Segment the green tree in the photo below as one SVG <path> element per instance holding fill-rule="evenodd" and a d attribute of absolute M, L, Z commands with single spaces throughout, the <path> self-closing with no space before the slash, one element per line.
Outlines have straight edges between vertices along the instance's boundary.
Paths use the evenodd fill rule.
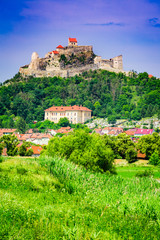
<path fill-rule="evenodd" d="M 1 142 L 4 143 L 4 144 L 7 148 L 7 152 L 8 156 L 13 156 L 17 155 L 18 151 L 17 144 L 18 146 L 19 142 L 16 136 L 14 135 L 8 134 L 10 135 L 5 135 L 1 138 Z"/>
<path fill-rule="evenodd" d="M 124 133 L 119 134 L 116 138 L 115 147 L 115 149 L 119 155 L 123 158 L 126 158 L 126 152 L 129 148 L 133 148 L 131 149 L 135 148 L 133 141 L 131 140 L 129 136 Z"/>
<path fill-rule="evenodd" d="M 2 155 L 3 149 L 3 145 L 0 141 L 0 157 Z"/>
<path fill-rule="evenodd" d="M 58 123 L 61 127 L 65 127 L 70 126 L 70 124 L 68 118 L 64 117 L 65 118 L 60 118 L 59 122 Z"/>
<path fill-rule="evenodd" d="M 19 133 L 23 133 L 24 134 L 27 128 L 27 126 L 25 120 L 21 117 L 20 116 L 16 122 L 16 126 L 17 130 Z"/>
<path fill-rule="evenodd" d="M 136 161 L 137 157 L 137 150 L 135 148 L 131 147 L 129 147 L 126 151 L 125 156 L 126 154 L 126 160 L 130 163 Z"/>
<path fill-rule="evenodd" d="M 64 157 L 68 160 L 73 162 L 76 164 L 81 165 L 88 169 L 90 169 L 94 171 L 99 171 L 104 172 L 108 171 L 113 172 L 115 171 L 113 163 L 114 159 L 114 153 L 111 148 L 107 147 L 101 136 L 97 134 L 93 134 L 91 135 L 84 130 L 79 129 L 71 133 L 67 136 L 63 136 L 62 138 L 52 138 L 49 142 L 47 149 L 46 154 L 52 156 L 58 155 L 59 156 Z"/>
<path fill-rule="evenodd" d="M 115 124 L 116 122 L 116 116 L 114 115 L 112 115 L 108 117 L 108 123 L 111 124 Z"/>
<path fill-rule="evenodd" d="M 155 132 L 151 135 L 146 135 L 141 137 L 138 141 L 137 146 L 137 150 L 140 150 L 141 153 L 145 153 L 146 154 L 146 158 L 149 159 L 150 157 L 154 152 L 154 151 L 158 151 L 159 155 L 160 153 L 160 137 L 158 133 Z"/>
<path fill-rule="evenodd" d="M 149 163 L 153 165 L 160 165 L 160 160 L 158 151 L 154 151 L 149 159 Z"/>

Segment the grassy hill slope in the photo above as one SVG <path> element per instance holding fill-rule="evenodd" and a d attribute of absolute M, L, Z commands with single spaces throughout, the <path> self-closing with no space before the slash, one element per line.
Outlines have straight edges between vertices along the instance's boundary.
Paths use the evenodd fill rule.
<path fill-rule="evenodd" d="M 159 200 L 160 194 L 158 182 L 152 178 L 124 178 L 120 176 L 109 176 L 99 173 L 92 173 L 62 159 L 55 159 L 43 157 L 39 159 L 14 157 L 7 159 L 0 164 L 0 239 L 70 239 L 127 239 L 159 239 L 160 204 Z"/>

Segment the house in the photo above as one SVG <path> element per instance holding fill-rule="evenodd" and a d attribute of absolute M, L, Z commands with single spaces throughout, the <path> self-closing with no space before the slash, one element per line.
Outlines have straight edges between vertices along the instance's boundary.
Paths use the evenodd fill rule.
<path fill-rule="evenodd" d="M 57 134 L 57 130 L 51 129 L 47 129 L 47 131 L 45 132 L 52 134 L 50 135 L 55 136 Z"/>
<path fill-rule="evenodd" d="M 105 134 L 103 132 L 102 134 L 102 129 L 100 128 L 96 128 L 92 131 L 101 135 Z"/>
<path fill-rule="evenodd" d="M 126 134 L 130 136 L 134 136 L 134 135 L 137 130 L 137 128 L 132 128 L 134 129 L 129 129 L 125 131 Z"/>
<path fill-rule="evenodd" d="M 51 134 L 47 133 L 49 134 L 41 133 L 35 133 L 31 134 L 29 138 L 28 137 L 26 141 L 29 142 L 30 142 L 41 145 L 47 145 L 51 137 L 52 137 Z"/>
<path fill-rule="evenodd" d="M 113 136 L 117 136 L 119 134 L 123 132 L 123 128 L 117 127 L 106 127 L 102 129 L 102 133 L 105 134 Z"/>
<path fill-rule="evenodd" d="M 75 38 L 69 38 L 68 41 L 68 46 L 77 46 L 77 39 Z"/>
<path fill-rule="evenodd" d="M 28 149 L 27 147 L 27 150 L 32 149 L 33 151 L 32 157 L 39 157 L 40 156 L 40 152 L 44 149 L 40 146 L 35 146 L 31 145 Z"/>
<path fill-rule="evenodd" d="M 17 130 L 17 129 L 4 128 L 0 128 L 0 135 L 6 135 L 15 133 Z"/>
<path fill-rule="evenodd" d="M 151 134 L 156 131 L 153 130 L 155 129 L 137 129 L 134 135 L 135 137 L 139 137 L 145 135 Z"/>
<path fill-rule="evenodd" d="M 55 131 L 58 133 L 67 134 L 72 131 L 74 130 L 70 128 L 72 127 L 62 127 L 59 129 Z"/>
<path fill-rule="evenodd" d="M 45 120 L 47 120 L 47 119 L 54 122 L 54 123 L 58 123 L 60 119 L 65 117 L 68 118 L 69 122 L 72 123 L 76 124 L 79 123 L 83 123 L 90 119 L 91 119 L 91 112 L 93 111 L 85 107 L 81 106 L 73 105 L 75 106 L 54 106 L 49 108 L 45 110 Z"/>
<path fill-rule="evenodd" d="M 59 51 L 59 50 L 65 48 L 61 45 L 60 45 L 58 46 L 57 46 L 56 50 Z"/>

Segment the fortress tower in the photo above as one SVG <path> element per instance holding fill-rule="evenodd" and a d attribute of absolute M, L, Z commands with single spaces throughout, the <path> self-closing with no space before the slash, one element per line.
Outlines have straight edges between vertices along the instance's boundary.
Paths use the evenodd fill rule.
<path fill-rule="evenodd" d="M 77 46 L 77 39 L 75 38 L 69 38 L 68 41 L 68 46 Z"/>

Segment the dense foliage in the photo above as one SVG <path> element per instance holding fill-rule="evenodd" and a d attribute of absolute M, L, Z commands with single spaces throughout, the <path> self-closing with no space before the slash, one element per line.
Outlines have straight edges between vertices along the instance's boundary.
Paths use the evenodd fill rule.
<path fill-rule="evenodd" d="M 131 162 L 135 161 L 137 157 L 137 152 L 135 149 L 135 144 L 131 141 L 130 137 L 125 134 L 120 134 L 116 137 L 111 137 L 106 135 L 102 136 L 98 134 L 90 134 L 84 130 L 76 130 L 68 135 L 61 138 L 55 137 L 50 140 L 46 150 L 43 153 L 43 154 L 54 157 L 56 156 L 63 157 L 70 161 L 83 166 L 87 169 L 91 169 L 91 170 L 104 172 L 108 171 L 115 174 L 115 168 L 114 170 L 113 162 L 116 157 L 127 158 L 128 161 Z"/>
<path fill-rule="evenodd" d="M 109 117 L 109 122 L 114 123 L 117 118 L 124 118 L 138 120 L 143 117 L 150 117 L 157 113 L 160 117 L 160 80 L 155 78 L 156 77 L 149 78 L 147 73 L 141 73 L 138 75 L 132 74 L 132 77 L 127 77 L 121 73 L 117 74 L 103 70 L 94 71 L 84 72 L 81 76 L 77 76 L 70 78 L 51 77 L 41 78 L 30 77 L 24 80 L 19 73 L 12 79 L 5 82 L 3 86 L 0 87 L 0 115 L 6 115 L 10 116 L 13 115 L 22 117 L 27 123 L 31 122 L 33 120 L 37 120 L 39 121 L 44 119 L 44 110 L 54 105 L 72 105 L 76 104 L 85 106 L 93 110 L 93 115 L 101 117 Z M 8 126 L 14 125 L 12 119 L 8 119 Z M 0 126 L 2 125 L 2 121 L 0 118 Z"/>
<path fill-rule="evenodd" d="M 14 156 L 18 154 L 18 150 L 17 146 L 19 143 L 18 138 L 14 135 L 8 134 L 10 135 L 3 135 L 0 139 L 0 143 L 2 143 L 4 148 L 5 146 L 7 149 L 7 155 L 10 156 Z"/>
<path fill-rule="evenodd" d="M 0 165 L 0 197 L 1 201 L 0 208 L 0 239 L 6 240 L 10 239 L 29 240 L 43 240 L 50 239 L 57 240 L 61 239 L 68 240 L 73 240 L 77 239 L 86 240 L 114 239 L 118 240 L 122 239 L 143 240 L 159 239 L 160 225 L 159 227 L 160 215 L 160 199 L 159 183 L 154 178 L 144 177 L 139 178 L 135 177 L 135 166 L 118 168 L 119 175 L 107 176 L 109 175 L 98 173 L 92 173 L 73 164 L 62 159 L 41 157 L 36 163 L 33 159 L 12 158 L 4 159 Z M 125 169 L 129 175 L 134 174 L 131 178 L 121 176 L 120 171 Z M 158 173 L 158 168 L 153 167 L 154 175 L 156 168 Z M 148 167 L 143 167 L 143 169 L 148 169 Z"/>
<path fill-rule="evenodd" d="M 137 145 L 137 149 L 138 149 L 142 152 L 140 153 L 145 153 L 146 155 L 146 157 L 148 160 L 155 151 L 160 155 L 160 135 L 157 133 L 155 132 L 151 135 L 145 135 L 141 137 L 138 141 Z"/>
<path fill-rule="evenodd" d="M 46 152 L 42 153 L 51 156 L 57 156 L 64 157 L 68 160 L 77 164 L 80 165 L 84 166 L 86 169 L 90 169 L 96 171 L 106 172 L 107 171 L 114 172 L 114 168 L 113 164 L 114 158 L 114 153 L 110 146 L 106 146 L 105 143 L 100 135 L 96 134 L 89 134 L 84 130 L 77 130 L 67 136 L 63 136 L 62 138 L 56 137 L 51 139 L 48 144 Z"/>

